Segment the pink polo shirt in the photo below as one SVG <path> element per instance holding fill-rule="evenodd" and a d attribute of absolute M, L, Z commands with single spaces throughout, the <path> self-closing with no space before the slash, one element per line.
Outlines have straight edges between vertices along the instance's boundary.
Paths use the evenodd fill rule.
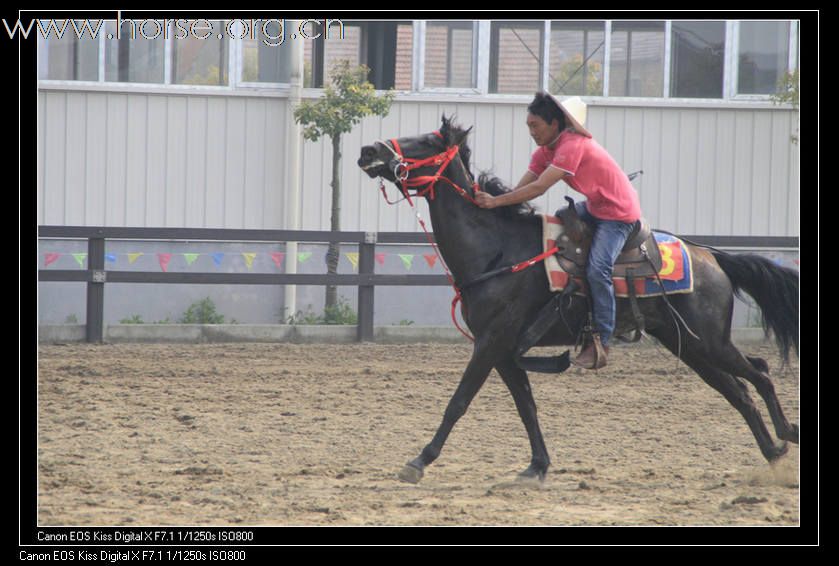
<path fill-rule="evenodd" d="M 557 168 L 569 174 L 563 178 L 567 184 L 587 198 L 587 208 L 590 213 L 600 219 L 627 222 L 635 222 L 642 216 L 638 195 L 627 176 L 611 156 L 593 139 L 568 130 L 561 133 L 553 148 L 541 145 L 533 152 L 529 170 L 539 177 L 549 166 Z"/>

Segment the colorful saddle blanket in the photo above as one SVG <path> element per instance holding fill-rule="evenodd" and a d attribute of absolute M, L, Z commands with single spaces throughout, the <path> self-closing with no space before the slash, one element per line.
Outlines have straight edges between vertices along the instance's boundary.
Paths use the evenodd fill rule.
<path fill-rule="evenodd" d="M 662 266 L 658 274 L 667 293 L 693 293 L 693 283 L 691 257 L 687 246 L 675 236 L 653 231 L 655 240 L 661 253 Z M 555 256 L 550 256 L 544 262 L 551 291 L 563 291 L 568 284 L 572 276 L 561 267 Z M 560 238 L 563 232 L 563 225 L 554 215 L 543 215 L 543 243 L 544 251 L 551 249 Z M 660 295 L 662 290 L 656 277 L 634 278 L 636 296 L 641 297 Z M 623 277 L 613 277 L 616 297 L 629 297 L 627 280 Z M 584 289 L 586 285 L 580 285 Z"/>

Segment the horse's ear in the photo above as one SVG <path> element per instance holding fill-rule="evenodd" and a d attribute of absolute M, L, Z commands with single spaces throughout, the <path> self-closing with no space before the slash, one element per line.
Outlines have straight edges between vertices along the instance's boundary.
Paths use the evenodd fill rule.
<path fill-rule="evenodd" d="M 469 128 L 463 131 L 457 132 L 453 141 L 455 145 L 461 145 L 466 139 L 474 126 L 470 126 Z"/>

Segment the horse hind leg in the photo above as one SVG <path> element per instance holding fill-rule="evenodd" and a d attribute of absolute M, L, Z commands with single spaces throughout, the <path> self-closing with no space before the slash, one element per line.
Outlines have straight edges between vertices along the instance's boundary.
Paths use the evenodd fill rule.
<path fill-rule="evenodd" d="M 752 432 L 764 457 L 771 463 L 787 453 L 788 447 L 786 441 L 776 443 L 767 429 L 762 417 L 750 396 L 746 384 L 736 377 L 721 370 L 702 359 L 698 359 L 694 356 L 683 356 L 683 360 L 708 384 L 723 395 L 742 415 Z"/>
<path fill-rule="evenodd" d="M 785 454 L 788 448 L 785 440 L 777 444 L 767 429 L 762 417 L 750 396 L 746 384 L 735 376 L 725 372 L 718 368 L 715 362 L 711 364 L 709 356 L 701 354 L 691 347 L 687 352 L 681 351 L 681 359 L 699 375 L 706 383 L 725 397 L 728 402 L 740 412 L 752 432 L 763 455 L 768 461 L 773 462 Z M 675 355 L 679 350 L 674 334 L 659 332 L 655 336 Z"/>
<path fill-rule="evenodd" d="M 768 364 L 760 358 L 745 357 L 730 341 L 724 348 L 720 356 L 714 356 L 715 363 L 721 370 L 746 379 L 754 385 L 766 404 L 777 435 L 781 439 L 790 441 L 799 444 L 799 430 L 798 425 L 790 423 L 785 416 L 776 394 L 774 385 L 768 373 Z"/>

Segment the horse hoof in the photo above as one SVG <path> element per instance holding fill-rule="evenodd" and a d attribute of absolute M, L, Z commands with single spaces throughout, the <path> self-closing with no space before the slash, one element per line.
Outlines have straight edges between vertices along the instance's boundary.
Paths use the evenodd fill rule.
<path fill-rule="evenodd" d="M 771 463 L 778 461 L 782 457 L 787 454 L 789 447 L 787 442 L 784 441 L 776 445 L 772 455 L 766 459 Z"/>
<path fill-rule="evenodd" d="M 787 440 L 795 444 L 799 444 L 799 428 L 798 424 L 792 424 L 789 432 L 785 435 L 781 437 L 783 440 Z"/>
<path fill-rule="evenodd" d="M 531 466 L 517 476 L 517 482 L 525 484 L 540 484 L 545 481 L 546 471 L 534 468 L 535 467 Z"/>
<path fill-rule="evenodd" d="M 408 483 L 415 484 L 419 483 L 423 476 L 423 471 L 410 463 L 405 465 L 399 473 L 398 476 L 401 481 Z"/>

